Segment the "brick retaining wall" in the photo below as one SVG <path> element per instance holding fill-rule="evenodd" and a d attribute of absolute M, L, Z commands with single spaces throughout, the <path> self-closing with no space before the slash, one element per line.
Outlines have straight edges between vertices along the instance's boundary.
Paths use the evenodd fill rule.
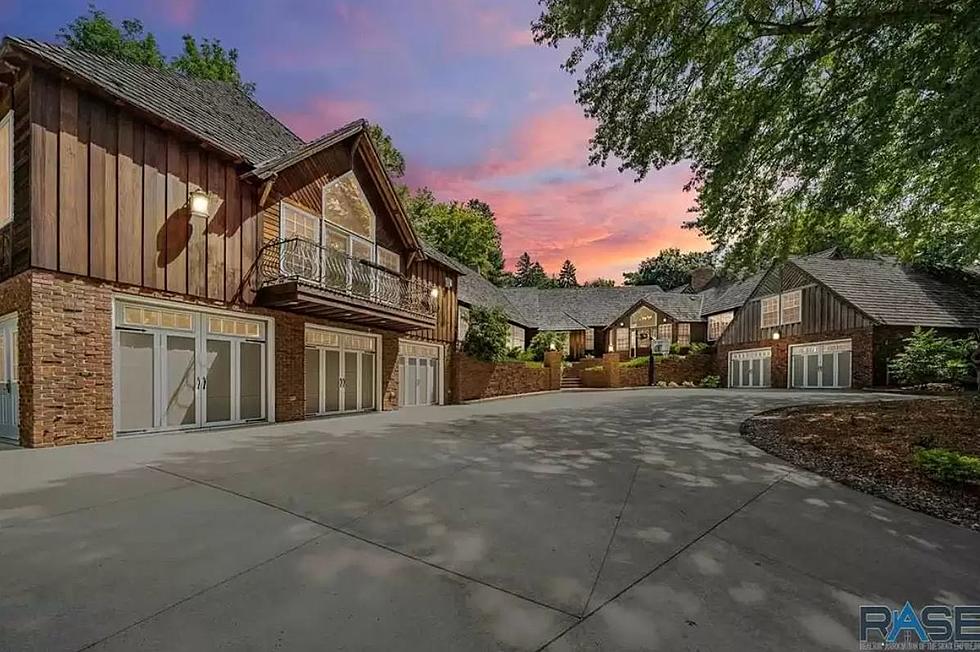
<path fill-rule="evenodd" d="M 547 355 L 546 366 L 542 368 L 530 367 L 521 362 L 504 362 L 496 363 L 484 362 L 461 353 L 455 353 L 453 357 L 454 370 L 452 374 L 457 386 L 453 396 L 460 401 L 472 400 L 502 396 L 515 395 L 560 389 L 561 381 L 561 366 L 560 355 Z"/>

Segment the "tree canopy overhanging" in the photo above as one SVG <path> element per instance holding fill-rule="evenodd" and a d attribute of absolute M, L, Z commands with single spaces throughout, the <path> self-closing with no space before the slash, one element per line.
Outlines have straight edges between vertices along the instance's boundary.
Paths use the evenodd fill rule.
<path fill-rule="evenodd" d="M 533 26 L 537 42 L 555 45 L 572 42 L 565 68 L 579 75 L 576 98 L 598 125 L 591 145 L 591 163 L 604 164 L 612 158 L 641 178 L 650 171 L 689 160 L 693 172 L 688 188 L 697 192 L 691 225 L 726 252 L 726 260 L 735 267 L 753 268 L 770 258 L 840 244 L 856 252 L 877 250 L 928 263 L 962 265 L 980 261 L 980 44 L 980 2 L 966 0 L 541 0 L 543 13 Z"/>

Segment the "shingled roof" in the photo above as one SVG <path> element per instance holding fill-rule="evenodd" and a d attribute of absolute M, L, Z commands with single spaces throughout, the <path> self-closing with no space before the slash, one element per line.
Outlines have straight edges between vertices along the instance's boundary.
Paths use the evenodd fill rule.
<path fill-rule="evenodd" d="M 885 259 L 803 257 L 790 260 L 790 264 L 795 265 L 876 321 L 888 325 L 967 328 L 980 328 L 980 276 L 969 271 L 941 273 L 922 270 Z"/>
<path fill-rule="evenodd" d="M 25 53 L 97 87 L 105 93 L 173 125 L 195 137 L 232 156 L 253 165 L 282 156 L 303 146 L 303 140 L 290 130 L 234 85 L 230 83 L 195 79 L 179 74 L 58 45 L 8 36 L 3 42 L 4 52 L 13 50 Z"/>
<path fill-rule="evenodd" d="M 698 296 L 702 297 L 701 315 L 705 317 L 710 315 L 737 309 L 744 305 L 765 275 L 765 272 L 760 272 L 741 280 L 724 280 L 701 292 Z"/>

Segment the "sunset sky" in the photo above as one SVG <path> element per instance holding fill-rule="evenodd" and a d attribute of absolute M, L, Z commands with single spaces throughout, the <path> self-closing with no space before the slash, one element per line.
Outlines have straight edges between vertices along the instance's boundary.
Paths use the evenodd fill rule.
<path fill-rule="evenodd" d="M 525 249 L 553 274 L 566 256 L 576 264 L 580 282 L 600 275 L 622 283 L 622 272 L 665 247 L 709 248 L 695 233 L 680 228 L 693 197 L 681 190 L 689 174 L 685 165 L 660 171 L 635 184 L 632 174 L 587 166 L 587 143 L 593 128 L 573 99 L 574 78 L 560 69 L 561 52 L 532 43 L 529 24 L 541 11 L 534 0 L 382 0 L 250 2 L 115 0 L 96 3 L 114 18 L 138 17 L 154 32 L 168 56 L 178 51 L 182 33 L 221 38 L 224 45 L 240 49 L 243 78 L 258 83 L 257 99 L 303 138 L 312 139 L 351 119 L 362 116 L 383 125 L 407 159 L 409 186 L 429 185 L 440 199 L 484 199 L 496 210 L 509 267 Z M 0 0 L 0 32 L 54 41 L 58 28 L 86 10 L 87 1 Z"/>

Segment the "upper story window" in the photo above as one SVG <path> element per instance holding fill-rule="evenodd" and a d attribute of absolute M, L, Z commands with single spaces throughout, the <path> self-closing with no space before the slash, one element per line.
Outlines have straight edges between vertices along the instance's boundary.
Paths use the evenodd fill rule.
<path fill-rule="evenodd" d="M 779 295 L 766 297 L 761 299 L 761 327 L 764 328 L 779 326 Z"/>
<path fill-rule="evenodd" d="M 782 294 L 781 324 L 789 324 L 801 322 L 801 314 L 802 292 L 801 290 L 794 291 Z"/>
<path fill-rule="evenodd" d="M 796 290 L 761 298 L 761 328 L 766 328 L 796 323 L 800 322 L 802 317 L 801 311 L 802 307 L 802 290 Z"/>
<path fill-rule="evenodd" d="M 712 341 L 717 340 L 734 318 L 734 312 L 730 311 L 724 313 L 708 316 L 707 340 Z"/>
<path fill-rule="evenodd" d="M 0 227 L 7 224 L 13 219 L 13 142 L 14 138 L 13 129 L 13 111 L 9 111 L 0 121 Z"/>
<path fill-rule="evenodd" d="M 352 170 L 331 181 L 324 186 L 322 194 L 323 210 L 323 218 L 332 224 L 336 225 L 351 233 L 371 241 L 375 240 L 375 226 L 376 218 L 361 187 L 357 181 Z"/>

